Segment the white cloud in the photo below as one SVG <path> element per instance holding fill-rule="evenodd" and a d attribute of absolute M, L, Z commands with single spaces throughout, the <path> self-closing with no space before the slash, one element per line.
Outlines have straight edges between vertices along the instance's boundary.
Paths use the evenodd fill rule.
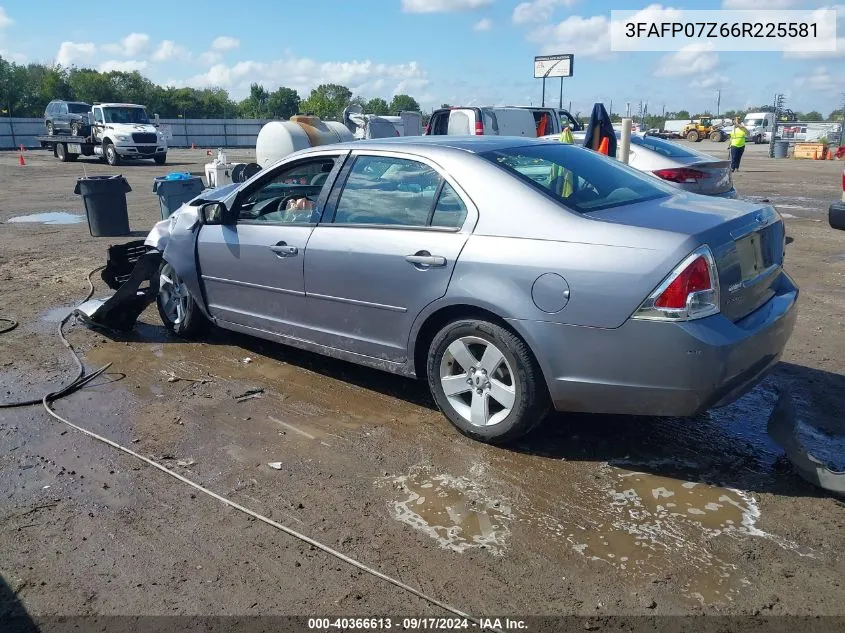
<path fill-rule="evenodd" d="M 789 50 L 788 45 L 783 55 L 785 59 L 817 59 L 845 57 L 845 38 L 839 36 L 836 40 L 835 50 L 829 51 L 805 51 Z M 829 5 L 818 9 L 810 15 L 815 16 L 827 10 L 834 10 L 836 13 L 836 21 L 835 30 L 840 32 L 845 30 L 845 5 Z"/>
<path fill-rule="evenodd" d="M 95 44 L 90 42 L 80 43 L 69 41 L 61 42 L 56 58 L 56 63 L 62 66 L 70 66 L 80 62 L 86 62 L 91 60 L 96 52 L 96 48 Z"/>
<path fill-rule="evenodd" d="M 712 51 L 714 45 L 707 43 L 695 43 L 683 47 L 678 51 L 662 57 L 654 73 L 658 77 L 689 76 L 699 74 L 710 73 L 716 69 L 719 63 L 719 55 Z"/>
<path fill-rule="evenodd" d="M 478 31 L 487 31 L 491 29 L 493 24 L 489 18 L 483 18 L 473 25 L 473 30 Z"/>
<path fill-rule="evenodd" d="M 152 56 L 152 60 L 159 62 L 171 60 L 185 60 L 190 59 L 190 52 L 184 47 L 171 40 L 163 40 Z"/>
<path fill-rule="evenodd" d="M 238 48 L 240 45 L 240 41 L 236 38 L 229 36 L 219 36 L 212 42 L 211 49 L 219 52 L 231 50 Z"/>
<path fill-rule="evenodd" d="M 28 58 L 25 54 L 21 53 L 11 52 L 0 48 L 0 57 L 2 57 L 6 60 L 15 63 L 20 64 L 24 64 L 28 62 Z"/>
<path fill-rule="evenodd" d="M 471 10 L 476 10 L 491 4 L 493 0 L 402 0 L 402 11 L 408 13 L 447 13 Z"/>
<path fill-rule="evenodd" d="M 695 79 L 690 83 L 690 87 L 706 89 L 711 88 L 718 88 L 725 87 L 732 82 L 729 76 L 717 74 L 710 74 L 699 79 Z"/>
<path fill-rule="evenodd" d="M 207 65 L 214 65 L 218 63 L 222 60 L 222 56 L 219 52 L 213 51 L 207 51 L 198 56 L 201 62 Z"/>
<path fill-rule="evenodd" d="M 609 20 L 604 16 L 594 16 L 587 18 L 579 16 L 570 16 L 558 24 L 542 26 L 532 31 L 528 36 L 529 40 L 540 45 L 543 54 L 553 54 L 562 52 L 575 54 L 581 57 L 597 57 L 608 56 L 610 52 Z"/>
<path fill-rule="evenodd" d="M 99 67 L 100 72 L 110 72 L 114 71 L 125 72 L 140 71 L 144 70 L 148 67 L 148 63 L 146 61 L 136 60 L 110 60 L 102 63 Z"/>
<path fill-rule="evenodd" d="M 0 6 L 0 29 L 9 27 L 15 23 L 6 13 L 4 8 Z"/>
<path fill-rule="evenodd" d="M 811 73 L 802 76 L 796 77 L 794 82 L 796 87 L 805 90 L 830 93 L 837 92 L 841 89 L 845 77 L 832 75 L 826 67 L 822 66 L 814 69 Z"/>
<path fill-rule="evenodd" d="M 137 56 L 146 50 L 149 45 L 150 39 L 149 35 L 142 33 L 132 33 L 121 39 L 119 43 L 110 43 L 102 46 L 103 50 L 110 53 L 127 57 L 133 57 Z"/>
<path fill-rule="evenodd" d="M 789 9 L 797 6 L 803 4 L 803 0 L 722 0 L 722 9 L 729 9 L 737 10 L 748 9 L 764 9 L 768 10 L 785 9 Z"/>
<path fill-rule="evenodd" d="M 515 24 L 522 24 L 532 22 L 546 22 L 551 18 L 555 9 L 560 6 L 571 7 L 579 1 L 577 0 L 530 0 L 532 1 L 522 2 L 513 9 L 512 20 Z"/>
<path fill-rule="evenodd" d="M 243 61 L 230 65 L 219 63 L 212 66 L 208 71 L 179 83 L 183 85 L 200 88 L 207 87 L 221 87 L 231 90 L 233 94 L 245 94 L 252 82 L 263 83 L 269 90 L 283 84 L 296 90 L 306 98 L 312 89 L 322 83 L 335 83 L 347 86 L 354 93 L 374 96 L 401 93 L 418 94 L 429 85 L 427 74 L 416 62 L 388 65 L 370 61 L 332 62 L 319 62 L 311 59 L 289 56 L 269 62 Z"/>

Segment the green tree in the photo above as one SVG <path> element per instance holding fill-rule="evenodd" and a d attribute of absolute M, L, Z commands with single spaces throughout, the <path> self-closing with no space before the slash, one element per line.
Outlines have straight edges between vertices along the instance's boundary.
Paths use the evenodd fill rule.
<path fill-rule="evenodd" d="M 417 101 L 411 96 L 404 94 L 396 94 L 393 98 L 389 107 L 390 111 L 395 114 L 401 111 L 420 111 L 420 107 Z"/>
<path fill-rule="evenodd" d="M 823 117 L 821 113 L 817 111 L 810 111 L 804 115 L 802 120 L 807 121 L 824 121 Z"/>
<path fill-rule="evenodd" d="M 348 106 L 352 98 L 352 93 L 347 87 L 335 84 L 323 84 L 312 90 L 309 96 L 301 105 L 301 110 L 307 114 L 312 114 L 326 120 L 340 120 L 344 109 Z"/>
<path fill-rule="evenodd" d="M 442 103 L 440 107 L 442 109 L 448 109 L 452 107 L 450 104 L 446 103 Z"/>
<path fill-rule="evenodd" d="M 386 115 L 390 114 L 389 104 L 383 98 L 375 97 L 366 102 L 364 109 L 365 113 L 379 115 Z"/>
<path fill-rule="evenodd" d="M 298 113 L 300 109 L 301 99 L 296 90 L 282 86 L 268 95 L 266 104 L 268 117 L 288 119 Z"/>
<path fill-rule="evenodd" d="M 843 109 L 838 109 L 830 112 L 827 118 L 828 121 L 843 121 Z"/>
<path fill-rule="evenodd" d="M 691 116 L 688 110 L 681 110 L 676 112 L 674 117 L 675 119 L 680 120 L 691 119 Z"/>

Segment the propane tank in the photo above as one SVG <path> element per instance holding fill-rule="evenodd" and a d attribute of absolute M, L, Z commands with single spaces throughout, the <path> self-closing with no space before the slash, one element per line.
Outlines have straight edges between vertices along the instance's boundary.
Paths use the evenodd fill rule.
<path fill-rule="evenodd" d="M 256 143 L 256 156 L 257 162 L 263 169 L 292 153 L 306 148 L 354 140 L 353 135 L 346 126 L 337 122 L 323 122 L 319 117 L 306 115 L 296 115 L 288 121 L 275 121 L 269 122 L 262 127 L 258 135 Z"/>

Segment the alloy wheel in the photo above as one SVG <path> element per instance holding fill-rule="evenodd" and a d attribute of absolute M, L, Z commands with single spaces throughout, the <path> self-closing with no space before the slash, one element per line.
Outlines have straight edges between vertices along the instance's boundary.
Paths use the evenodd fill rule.
<path fill-rule="evenodd" d="M 177 325 L 182 323 L 186 317 L 188 307 L 189 295 L 187 288 L 184 283 L 178 276 L 170 265 L 166 264 L 163 268 L 160 274 L 159 287 L 159 299 L 162 311 L 166 317 L 172 324 Z"/>
<path fill-rule="evenodd" d="M 440 382 L 444 393 L 451 405 L 460 416 L 474 426 L 490 426 L 500 423 L 510 414 L 516 400 L 516 377 L 508 361 L 502 351 L 491 342 L 479 337 L 467 336 L 456 339 L 449 345 L 441 360 L 440 367 Z"/>

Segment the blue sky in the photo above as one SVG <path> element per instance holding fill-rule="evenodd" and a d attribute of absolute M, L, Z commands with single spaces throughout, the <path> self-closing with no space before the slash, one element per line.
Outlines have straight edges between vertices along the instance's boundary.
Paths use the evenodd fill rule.
<path fill-rule="evenodd" d="M 236 98 L 242 98 L 253 80 L 271 89 L 283 84 L 296 89 L 304 97 L 318 83 L 333 82 L 349 86 L 355 95 L 390 97 L 399 91 L 413 95 L 426 109 L 444 102 L 463 105 L 541 103 L 541 80 L 533 80 L 533 56 L 546 53 L 574 53 L 574 77 L 564 80 L 564 104 L 586 113 L 597 100 L 618 111 L 643 100 L 649 102 L 649 111 L 715 109 L 717 89 L 721 89 L 721 110 L 771 102 L 776 90 L 784 93 L 792 110 L 829 112 L 841 104 L 845 87 L 845 44 L 836 51 L 792 57 L 779 52 L 719 52 L 711 51 L 610 53 L 608 30 L 611 9 L 644 9 L 650 2 L 587 0 L 328 0 L 319 3 L 259 0 L 242 3 L 186 0 L 69 4 L 57 1 L 7 0 L 0 7 L 0 55 L 19 62 L 51 62 L 104 69 L 136 69 L 158 83 L 180 86 L 223 86 Z M 754 8 L 816 8 L 836 5 L 800 0 L 677 0 L 661 6 L 686 9 Z M 547 81 L 547 104 L 559 100 L 559 79 Z M 839 8 L 840 32 L 845 31 L 845 4 Z"/>

